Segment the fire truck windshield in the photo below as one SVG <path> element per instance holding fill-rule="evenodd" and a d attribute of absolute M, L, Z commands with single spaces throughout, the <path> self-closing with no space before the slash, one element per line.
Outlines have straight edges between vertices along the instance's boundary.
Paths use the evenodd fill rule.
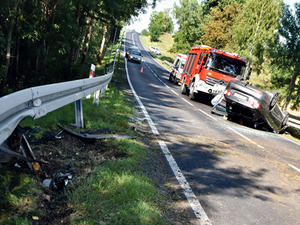
<path fill-rule="evenodd" d="M 246 63 L 242 61 L 233 59 L 225 56 L 213 53 L 211 53 L 208 59 L 207 65 L 206 65 L 208 70 L 209 69 L 223 74 L 228 75 L 232 77 L 236 77 L 238 75 L 243 75 L 245 69 Z"/>

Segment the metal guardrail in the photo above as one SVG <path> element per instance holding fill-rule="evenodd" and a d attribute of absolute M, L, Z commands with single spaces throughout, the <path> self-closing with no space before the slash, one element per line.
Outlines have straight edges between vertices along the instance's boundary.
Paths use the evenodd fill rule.
<path fill-rule="evenodd" d="M 171 67 L 173 66 L 173 64 L 165 60 L 161 62 L 164 64 L 166 64 Z"/>
<path fill-rule="evenodd" d="M 300 121 L 292 118 L 289 118 L 288 121 L 288 125 L 296 128 L 300 130 Z"/>
<path fill-rule="evenodd" d="M 82 114 L 82 105 L 79 101 L 88 95 L 100 90 L 104 93 L 113 75 L 115 62 L 121 43 L 121 37 L 120 39 L 120 43 L 112 64 L 107 74 L 102 76 L 72 81 L 40 86 L 26 89 L 16 92 L 0 98 L 0 144 L 2 144 L 12 133 L 20 122 L 27 117 L 32 117 L 34 120 L 44 116 L 48 113 L 73 102 L 75 102 L 75 115 L 79 104 L 79 109 Z M 77 124 L 77 116 L 76 119 L 75 117 Z"/>
<path fill-rule="evenodd" d="M 59 108 L 83 98 L 90 94 L 106 87 L 112 78 L 113 72 L 100 77 L 90 78 L 68 82 L 47 85 L 25 89 L 0 98 L 0 143 L 3 143 L 10 135 L 14 130 L 21 120 L 27 117 L 32 117 L 33 119 L 37 119 Z"/>

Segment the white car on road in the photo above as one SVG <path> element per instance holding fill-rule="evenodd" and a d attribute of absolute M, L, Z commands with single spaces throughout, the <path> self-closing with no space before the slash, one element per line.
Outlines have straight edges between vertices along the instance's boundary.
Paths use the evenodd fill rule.
<path fill-rule="evenodd" d="M 157 55 L 161 55 L 162 54 L 159 50 L 158 48 L 154 47 L 149 47 L 149 51 Z"/>

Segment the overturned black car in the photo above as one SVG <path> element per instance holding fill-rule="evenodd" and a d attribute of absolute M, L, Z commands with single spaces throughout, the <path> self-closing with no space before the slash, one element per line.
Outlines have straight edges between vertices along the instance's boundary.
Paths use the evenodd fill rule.
<path fill-rule="evenodd" d="M 226 111 L 229 119 L 234 120 L 238 119 L 246 124 L 246 123 L 251 124 L 256 128 L 261 127 L 266 127 L 276 133 L 282 132 L 286 129 L 289 116 L 289 112 L 282 112 L 277 104 L 278 92 L 274 90 L 270 92 L 264 91 L 254 86 L 248 82 L 242 81 L 242 79 L 234 79 L 229 82 L 224 91 L 224 95 L 226 102 Z"/>

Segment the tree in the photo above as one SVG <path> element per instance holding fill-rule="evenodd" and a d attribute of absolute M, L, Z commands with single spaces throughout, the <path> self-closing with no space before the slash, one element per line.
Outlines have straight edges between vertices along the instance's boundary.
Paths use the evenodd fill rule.
<path fill-rule="evenodd" d="M 174 35 L 174 45 L 170 51 L 173 52 L 180 52 L 185 53 L 189 51 L 191 47 L 197 44 L 201 44 L 201 42 L 199 41 L 204 33 L 202 27 L 205 21 L 205 17 L 203 13 L 203 7 L 199 4 L 197 0 L 180 0 L 180 5 L 178 6 L 174 2 L 173 10 L 173 14 L 176 19 L 179 25 L 179 29 Z"/>
<path fill-rule="evenodd" d="M 149 34 L 149 33 L 147 29 L 143 29 L 141 32 L 142 35 L 144 36 L 148 36 Z"/>
<path fill-rule="evenodd" d="M 282 109 L 285 111 L 289 104 L 291 104 L 293 109 L 297 109 L 300 105 L 300 83 L 299 79 L 300 75 L 300 11 L 300 4 L 295 2 L 295 12 L 293 16 L 293 14 L 285 4 L 285 6 L 282 15 L 280 19 L 280 25 L 277 32 L 275 41 L 270 43 L 269 54 L 270 59 L 271 57 L 271 69 L 272 75 L 271 79 L 272 87 L 281 90 L 280 93 L 284 101 L 283 102 Z"/>
<path fill-rule="evenodd" d="M 258 74 L 261 72 L 261 66 L 264 61 L 265 53 L 265 47 L 268 41 L 274 38 L 274 33 L 278 25 L 278 21 L 281 14 L 283 5 L 282 0 L 249 0 L 244 4 L 243 11 L 237 18 L 238 22 L 234 24 L 233 31 L 233 36 L 232 40 L 235 51 L 240 53 L 243 57 L 247 58 L 248 62 L 248 66 L 254 66 L 254 70 L 256 70 Z"/>
<path fill-rule="evenodd" d="M 80 66 L 84 66 L 85 61 L 97 61 L 97 57 L 100 53 L 101 49 L 105 50 L 109 42 L 106 36 L 105 28 L 106 26 L 108 35 L 112 29 L 121 29 L 121 22 L 128 22 L 130 18 L 144 12 L 146 7 L 150 4 L 155 7 L 156 0 L 0 0 L 0 47 L 1 51 L 0 60 L 0 96 L 22 89 L 39 85 L 77 79 L 83 76 L 79 73 L 73 73 L 75 67 L 79 71 Z M 103 48 L 99 48 L 104 35 L 105 40 Z M 96 42 L 94 37 L 98 37 Z M 102 54 L 99 59 L 103 58 Z"/>
<path fill-rule="evenodd" d="M 201 38 L 201 42 L 212 47 L 219 49 L 224 49 L 231 41 L 233 33 L 232 28 L 235 22 L 237 17 L 241 12 L 241 6 L 234 2 L 233 4 L 227 5 L 222 9 L 218 7 L 211 8 L 211 13 L 209 21 L 203 26 L 203 30 L 205 33 Z M 230 47 L 227 48 L 230 49 Z"/>
<path fill-rule="evenodd" d="M 172 32 L 174 28 L 174 26 L 171 17 L 168 16 L 169 12 L 169 10 L 165 10 L 164 12 L 158 12 L 154 11 L 150 16 L 149 33 L 150 37 L 150 41 L 158 41 L 158 39 L 160 35 L 161 32 Z"/>

